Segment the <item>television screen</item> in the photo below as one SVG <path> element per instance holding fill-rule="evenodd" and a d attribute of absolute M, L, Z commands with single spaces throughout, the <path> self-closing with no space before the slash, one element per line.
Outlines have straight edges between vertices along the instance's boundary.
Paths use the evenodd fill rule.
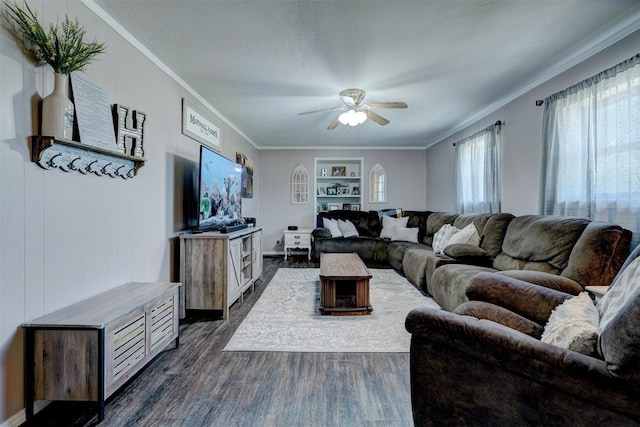
<path fill-rule="evenodd" d="M 199 213 L 198 230 L 212 230 L 237 223 L 241 218 L 242 186 L 242 167 L 205 146 L 201 146 L 200 155 L 199 180 Z"/>

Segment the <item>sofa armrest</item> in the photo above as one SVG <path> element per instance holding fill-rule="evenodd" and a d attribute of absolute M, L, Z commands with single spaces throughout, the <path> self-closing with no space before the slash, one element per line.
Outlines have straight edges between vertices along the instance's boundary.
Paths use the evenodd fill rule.
<path fill-rule="evenodd" d="M 406 318 L 405 327 L 412 334 L 410 359 L 412 402 L 415 425 L 423 425 L 429 419 L 439 419 L 443 425 L 449 420 L 458 424 L 473 423 L 481 413 L 485 425 L 508 425 L 527 424 L 550 425 L 581 425 L 594 423 L 590 417 L 615 416 L 627 421 L 621 424 L 629 425 L 640 419 L 640 409 L 637 404 L 638 394 L 623 381 L 612 376 L 602 360 L 548 344 L 497 323 L 430 308 L 422 307 L 411 311 Z"/>
<path fill-rule="evenodd" d="M 505 308 L 542 325 L 546 324 L 552 310 L 573 295 L 502 275 L 497 273 L 478 273 L 470 279 L 465 293 L 470 300 L 483 301 Z"/>
<path fill-rule="evenodd" d="M 453 312 L 457 314 L 472 316 L 477 318 L 490 320 L 538 339 L 541 337 L 544 330 L 544 326 L 517 314 L 505 308 L 489 303 L 481 301 L 468 301 L 458 306 Z"/>
<path fill-rule="evenodd" d="M 573 295 L 577 295 L 584 290 L 583 286 L 574 280 L 566 277 L 546 272 L 527 270 L 507 270 L 496 272 L 499 274 L 523 281 L 531 283 Z"/>
<path fill-rule="evenodd" d="M 331 233 L 328 229 L 324 228 L 317 228 L 312 231 L 312 235 L 314 239 L 319 238 L 330 238 L 332 237 Z"/>

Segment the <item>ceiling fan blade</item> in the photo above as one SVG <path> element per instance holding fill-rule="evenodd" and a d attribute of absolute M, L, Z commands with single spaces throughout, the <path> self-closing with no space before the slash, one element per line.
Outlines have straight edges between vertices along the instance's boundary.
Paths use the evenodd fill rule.
<path fill-rule="evenodd" d="M 387 119 L 371 111 L 365 111 L 365 115 L 366 114 L 368 118 L 377 123 L 380 125 L 384 126 L 390 123 L 391 122 Z"/>
<path fill-rule="evenodd" d="M 297 115 L 302 115 L 320 112 L 324 112 L 333 111 L 342 110 L 345 108 L 343 107 L 331 107 L 333 108 L 328 108 L 316 110 L 309 111 L 297 113 Z"/>
<path fill-rule="evenodd" d="M 364 108 L 376 109 L 377 108 L 387 108 L 400 109 L 404 109 L 408 108 L 408 105 L 404 102 L 375 102 L 371 103 L 368 103 L 363 105 Z"/>
<path fill-rule="evenodd" d="M 332 130 L 336 128 L 340 123 L 338 118 L 336 118 L 327 128 L 328 130 Z"/>

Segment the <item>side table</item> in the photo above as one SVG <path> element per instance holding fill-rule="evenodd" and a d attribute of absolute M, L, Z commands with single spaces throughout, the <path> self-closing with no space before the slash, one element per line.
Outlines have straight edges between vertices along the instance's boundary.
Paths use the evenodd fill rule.
<path fill-rule="evenodd" d="M 304 249 L 308 250 L 308 260 L 312 259 L 311 258 L 311 234 L 313 230 L 309 229 L 300 229 L 296 230 L 287 230 L 283 231 L 284 235 L 284 259 L 286 260 L 288 256 L 291 249 Z"/>

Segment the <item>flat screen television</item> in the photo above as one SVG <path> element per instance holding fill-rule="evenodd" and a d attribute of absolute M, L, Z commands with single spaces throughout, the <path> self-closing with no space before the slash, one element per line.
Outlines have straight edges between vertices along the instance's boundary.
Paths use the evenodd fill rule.
<path fill-rule="evenodd" d="M 199 201 L 198 230 L 203 231 L 220 229 L 224 226 L 237 224 L 242 220 L 242 213 L 241 207 L 242 199 L 242 166 L 228 159 L 207 147 L 202 145 L 200 149 L 199 180 Z"/>

